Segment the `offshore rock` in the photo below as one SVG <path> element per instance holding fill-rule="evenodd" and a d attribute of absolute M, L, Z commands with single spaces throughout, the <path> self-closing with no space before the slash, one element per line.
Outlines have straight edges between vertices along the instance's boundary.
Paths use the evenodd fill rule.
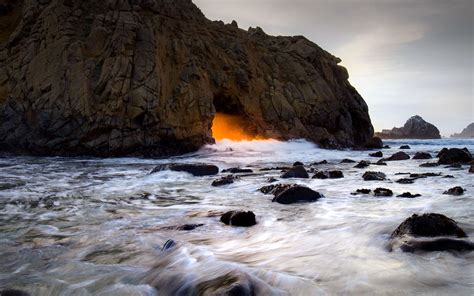
<path fill-rule="evenodd" d="M 451 134 L 451 138 L 474 138 L 474 123 L 470 123 L 466 128 L 462 130 L 462 132 L 458 134 L 457 133 L 452 135 Z"/>
<path fill-rule="evenodd" d="M 287 37 L 266 35 L 260 27 L 243 30 L 236 26 L 208 20 L 190 0 L 103 0 L 52 0 L 48 1 L 11 1 L 12 5 L 0 12 L 0 148 L 5 151 L 43 155 L 81 155 L 112 156 L 133 155 L 162 156 L 193 151 L 212 141 L 211 127 L 215 112 L 237 115 L 247 123 L 243 128 L 247 133 L 278 139 L 305 138 L 326 147 L 363 147 L 372 141 L 373 129 L 365 102 L 348 80 L 348 73 L 337 58 L 302 36 Z"/>
<path fill-rule="evenodd" d="M 403 127 L 399 128 L 394 128 L 390 130 L 382 130 L 382 132 L 376 133 L 376 137 L 377 136 L 383 139 L 440 139 L 441 137 L 440 133 L 437 127 L 432 124 L 427 122 L 420 116 L 417 115 L 412 117 L 407 121 Z"/>

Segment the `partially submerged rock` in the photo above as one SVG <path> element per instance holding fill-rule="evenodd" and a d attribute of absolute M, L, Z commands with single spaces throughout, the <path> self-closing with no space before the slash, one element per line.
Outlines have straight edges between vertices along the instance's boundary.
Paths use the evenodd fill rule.
<path fill-rule="evenodd" d="M 287 171 L 281 175 L 281 178 L 309 178 L 309 175 L 304 167 L 300 165 L 298 165 L 291 168 Z"/>
<path fill-rule="evenodd" d="M 211 185 L 215 187 L 217 187 L 227 185 L 234 183 L 234 180 L 238 179 L 234 176 L 232 175 L 228 175 L 226 176 L 225 176 L 213 181 Z"/>
<path fill-rule="evenodd" d="M 457 196 L 464 194 L 465 191 L 466 190 L 459 186 L 457 186 L 452 188 L 451 188 L 443 193 L 443 194 Z"/>
<path fill-rule="evenodd" d="M 344 175 L 342 171 L 336 170 L 332 170 L 334 171 L 319 171 L 311 178 L 316 179 L 329 179 L 327 178 L 333 179 L 344 178 Z"/>
<path fill-rule="evenodd" d="M 202 164 L 163 164 L 165 165 L 160 165 L 154 168 L 151 173 L 159 172 L 164 170 L 168 170 L 180 172 L 186 172 L 191 174 L 194 176 L 204 176 L 215 175 L 219 173 L 219 169 L 216 165 Z"/>
<path fill-rule="evenodd" d="M 410 159 L 410 157 L 407 153 L 403 152 L 397 152 L 388 158 L 382 159 L 385 161 L 397 161 L 406 160 Z"/>
<path fill-rule="evenodd" d="M 365 161 L 364 160 L 360 161 L 356 166 L 355 164 L 354 168 L 365 168 L 369 166 L 370 166 L 371 163 L 369 161 Z"/>
<path fill-rule="evenodd" d="M 467 237 L 466 233 L 459 227 L 455 221 L 441 214 L 430 213 L 421 215 L 414 214 L 399 225 L 395 231 L 391 235 L 391 248 L 400 248 L 405 252 L 428 251 L 469 251 L 474 250 L 474 244 L 466 239 L 459 239 Z"/>
<path fill-rule="evenodd" d="M 430 153 L 426 152 L 417 152 L 413 157 L 412 159 L 416 160 L 419 159 L 431 159 L 432 157 Z"/>
<path fill-rule="evenodd" d="M 409 192 L 404 192 L 403 194 L 397 195 L 397 197 L 408 198 L 414 198 L 419 197 L 422 195 L 420 194 L 413 194 Z"/>
<path fill-rule="evenodd" d="M 237 167 L 233 168 L 225 169 L 221 172 L 226 173 L 236 174 L 245 173 L 253 173 L 253 170 L 251 169 L 245 169 Z"/>
<path fill-rule="evenodd" d="M 290 186 L 283 190 L 275 193 L 274 192 L 275 196 L 271 202 L 277 202 L 283 204 L 290 204 L 304 202 L 313 202 L 323 197 L 321 194 L 307 187 L 299 185 L 293 185 L 295 186 Z"/>
<path fill-rule="evenodd" d="M 393 196 L 393 194 L 392 190 L 385 188 L 376 188 L 374 191 L 374 196 L 385 197 Z"/>
<path fill-rule="evenodd" d="M 328 161 L 327 160 L 323 160 L 321 161 L 312 163 L 311 165 L 321 165 L 328 164 Z"/>
<path fill-rule="evenodd" d="M 379 152 L 371 153 L 368 155 L 371 157 L 379 157 L 377 158 L 383 157 L 383 153 L 381 151 L 377 151 Z"/>
<path fill-rule="evenodd" d="M 371 193 L 371 190 L 369 189 L 358 189 L 354 192 L 350 194 L 355 195 L 361 194 L 366 195 Z"/>
<path fill-rule="evenodd" d="M 363 178 L 366 181 L 382 181 L 386 179 L 386 175 L 385 174 L 381 172 L 368 171 L 364 173 Z"/>
<path fill-rule="evenodd" d="M 464 163 L 468 163 L 472 160 L 472 156 L 468 149 L 466 148 L 461 149 L 457 148 L 452 148 L 450 149 L 444 148 L 438 153 L 437 157 L 439 157 L 438 163 L 441 164 L 449 164 Z"/>
<path fill-rule="evenodd" d="M 421 167 L 436 167 L 440 165 L 437 163 L 433 163 L 427 162 L 429 163 L 425 163 L 418 165 Z"/>
<path fill-rule="evenodd" d="M 398 148 L 403 150 L 404 149 L 410 149 L 412 148 L 408 145 L 403 145 Z"/>
<path fill-rule="evenodd" d="M 433 213 L 419 215 L 414 214 L 399 225 L 395 231 L 390 235 L 393 237 L 399 237 L 403 235 L 409 235 L 423 237 L 452 236 L 459 238 L 467 237 L 466 233 L 459 227 L 455 221 L 441 214 Z"/>
<path fill-rule="evenodd" d="M 403 178 L 396 181 L 396 182 L 400 184 L 412 184 L 416 181 L 415 180 L 414 178 Z"/>
<path fill-rule="evenodd" d="M 345 163 L 354 163 L 357 161 L 350 159 L 344 159 L 343 160 L 342 159 L 340 163 L 342 164 Z"/>
<path fill-rule="evenodd" d="M 227 212 L 221 216 L 220 221 L 227 225 L 237 226 L 244 227 L 249 227 L 254 225 L 257 224 L 255 215 L 253 212 L 249 211 L 230 211 L 228 212 Z"/>

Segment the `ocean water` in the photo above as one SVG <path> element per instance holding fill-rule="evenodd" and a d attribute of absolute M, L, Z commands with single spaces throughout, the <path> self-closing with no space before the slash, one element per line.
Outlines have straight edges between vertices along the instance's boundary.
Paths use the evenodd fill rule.
<path fill-rule="evenodd" d="M 387 167 L 373 165 L 365 169 L 356 169 L 353 164 L 338 164 L 344 158 L 375 161 L 366 151 L 333 151 L 320 149 L 314 144 L 301 140 L 291 142 L 267 141 L 234 142 L 225 140 L 208 146 L 195 153 L 169 159 L 118 158 L 113 159 L 13 157 L 0 158 L 0 289 L 11 288 L 20 289 L 34 295 L 185 295 L 188 287 L 202 287 L 225 275 L 232 274 L 251 281 L 260 295 L 472 295 L 474 290 L 474 254 L 441 252 L 411 254 L 387 249 L 391 232 L 405 219 L 415 213 L 437 212 L 454 219 L 473 240 L 474 234 L 474 175 L 467 172 L 469 168 L 419 167 L 421 163 L 437 160 L 412 160 L 389 162 Z M 171 162 L 216 164 L 221 170 L 232 167 L 247 167 L 255 171 L 232 184 L 217 188 L 210 185 L 219 176 L 195 177 L 185 173 L 167 171 L 149 174 L 156 165 Z M 312 203 L 285 205 L 270 202 L 273 196 L 261 194 L 257 189 L 268 184 L 268 177 L 275 177 L 282 183 L 303 184 L 323 194 L 324 198 Z M 393 148 L 381 150 L 388 156 L 398 151 L 401 144 L 409 144 L 412 149 L 404 151 L 411 155 L 421 150 L 435 154 L 444 147 L 466 147 L 474 153 L 474 140 L 442 140 L 398 140 L 385 142 Z M 259 171 L 267 167 L 290 166 L 296 161 L 302 161 L 308 169 L 327 170 L 340 169 L 346 176 L 342 179 L 279 179 L 280 171 Z M 229 227 L 219 221 L 219 213 L 229 210 L 251 210 L 256 214 L 258 224 L 249 228 Z M 378 187 L 390 188 L 394 193 L 394 197 L 354 196 L 350 193 L 361 188 L 374 189 Z M 436 172 L 443 176 L 419 179 L 413 184 L 399 184 L 394 182 L 407 173 Z M 367 170 L 384 172 L 389 180 L 365 182 L 361 175 Z M 453 186 L 461 186 L 467 190 L 464 195 L 455 197 L 441 194 Z M 177 241 L 177 247 L 164 252 L 160 249 L 169 238 Z M 182 231 L 172 228 L 185 224 L 204 224 L 191 231 Z M 395 197 L 406 191 L 423 195 L 413 199 Z M 309 164 L 327 159 L 328 164 L 315 166 Z"/>

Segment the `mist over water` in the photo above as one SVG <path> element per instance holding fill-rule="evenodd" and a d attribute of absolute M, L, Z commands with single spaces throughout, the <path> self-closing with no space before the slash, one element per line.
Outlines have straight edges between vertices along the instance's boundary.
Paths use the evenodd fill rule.
<path fill-rule="evenodd" d="M 117 158 L 113 159 L 12 157 L 0 158 L 0 288 L 16 288 L 38 295 L 186 295 L 188 287 L 200 287 L 228 274 L 251 279 L 259 293 L 263 295 L 375 294 L 392 295 L 471 295 L 474 288 L 474 254 L 441 252 L 413 254 L 387 250 L 388 239 L 392 231 L 405 219 L 415 213 L 437 212 L 454 219 L 472 240 L 474 233 L 473 174 L 468 174 L 466 165 L 461 169 L 440 167 L 424 168 L 418 166 L 428 160 L 412 160 L 389 162 L 387 166 L 371 166 L 365 169 L 355 169 L 353 164 L 338 164 L 344 158 L 377 161 L 368 156 L 368 151 L 324 150 L 307 141 L 280 142 L 273 140 L 236 142 L 225 140 L 208 146 L 195 153 L 170 159 Z M 185 173 L 166 171 L 149 174 L 156 165 L 170 162 L 216 164 L 219 168 L 246 167 L 253 169 L 253 174 L 243 176 L 232 184 L 217 188 L 210 185 L 219 176 L 195 177 Z M 275 177 L 282 183 L 304 184 L 326 196 L 314 203 L 286 205 L 271 202 L 272 196 L 262 194 L 257 189 L 268 184 L 268 177 Z M 259 171 L 267 167 L 290 166 L 296 161 L 302 161 L 309 170 L 311 163 L 327 160 L 330 164 L 313 166 L 317 170 L 341 169 L 345 177 L 341 179 L 279 179 L 280 171 Z M 412 149 L 404 151 L 413 156 L 418 150 L 435 154 L 444 147 L 465 147 L 474 152 L 474 140 L 449 140 L 408 140 L 386 141 L 393 148 L 382 150 L 387 157 L 396 152 L 401 144 L 409 144 Z M 220 212 L 240 209 L 253 211 L 257 216 L 258 225 L 248 228 L 226 226 L 219 221 Z M 394 193 L 394 197 L 354 196 L 350 193 L 361 188 L 374 189 L 378 187 L 390 188 Z M 419 179 L 413 184 L 399 184 L 394 181 L 404 178 L 396 173 L 415 173 L 436 172 L 444 176 Z M 384 172 L 390 180 L 366 182 L 361 177 L 367 170 Z M 444 190 L 460 185 L 468 191 L 458 197 L 443 195 Z M 205 224 L 191 231 L 181 231 L 174 228 L 185 224 Z M 395 197 L 406 191 L 422 194 L 420 198 L 408 199 Z M 168 239 L 176 241 L 177 247 L 164 253 L 161 248 Z M 454 179 L 442 178 L 449 173 Z"/>

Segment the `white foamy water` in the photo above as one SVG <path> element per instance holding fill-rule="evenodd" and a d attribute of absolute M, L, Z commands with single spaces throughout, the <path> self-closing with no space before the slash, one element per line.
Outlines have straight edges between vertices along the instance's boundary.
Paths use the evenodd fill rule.
<path fill-rule="evenodd" d="M 474 235 L 474 182 L 467 166 L 457 169 L 443 166 L 428 168 L 418 167 L 422 163 L 436 160 L 412 160 L 389 162 L 387 167 L 373 165 L 365 169 L 355 169 L 353 164 L 338 164 L 344 158 L 375 161 L 366 151 L 337 151 L 323 150 L 306 141 L 283 142 L 273 141 L 238 142 L 222 141 L 193 154 L 167 159 L 118 158 L 114 159 L 13 157 L 0 158 L 0 288 L 16 288 L 38 295 L 188 295 L 191 287 L 201 286 L 230 272 L 251 278 L 259 295 L 369 295 L 472 295 L 474 287 L 474 256 L 472 252 L 459 254 L 444 252 L 413 254 L 386 250 L 390 234 L 403 220 L 415 213 L 435 212 L 454 218 L 472 239 Z M 217 188 L 210 185 L 219 176 L 195 177 L 185 173 L 167 171 L 149 174 L 156 165 L 169 162 L 216 164 L 221 170 L 233 167 L 251 168 L 255 173 L 243 176 L 233 184 Z M 275 177 L 282 183 L 303 184 L 323 194 L 325 198 L 313 203 L 283 205 L 271 202 L 272 196 L 262 194 L 257 190 L 268 183 L 268 177 Z M 444 147 L 466 147 L 474 152 L 474 140 L 442 140 L 426 141 L 400 140 L 386 142 L 393 148 L 382 150 L 387 157 L 396 152 L 401 144 L 409 144 L 412 149 L 404 151 L 413 156 L 419 150 L 435 154 Z M 280 170 L 259 171 L 267 167 L 290 166 L 296 161 L 302 161 L 308 169 L 327 170 L 340 169 L 346 176 L 342 179 L 279 179 Z M 219 221 L 219 212 L 238 209 L 256 212 L 258 225 L 248 228 L 229 227 Z M 390 188 L 394 193 L 394 197 L 352 196 L 351 192 L 361 188 L 374 189 L 378 187 Z M 399 184 L 394 182 L 407 173 L 435 172 L 443 176 L 419 179 L 413 184 Z M 389 181 L 364 182 L 361 175 L 367 170 L 385 172 Z M 468 191 L 460 197 L 443 195 L 444 190 L 460 185 Z M 179 245 L 172 251 L 162 252 L 161 247 L 167 239 L 173 239 Z M 169 229 L 184 224 L 205 224 L 191 231 Z M 407 191 L 422 194 L 420 198 L 406 199 L 395 196 Z M 314 166 L 309 164 L 327 159 L 330 164 Z M 442 178 L 450 174 L 455 178 Z"/>

